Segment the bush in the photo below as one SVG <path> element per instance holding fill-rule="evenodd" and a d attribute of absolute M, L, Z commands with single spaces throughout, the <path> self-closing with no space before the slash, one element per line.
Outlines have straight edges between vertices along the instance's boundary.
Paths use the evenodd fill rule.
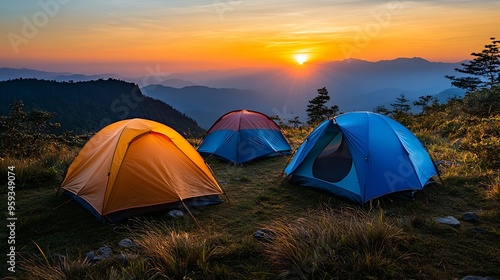
<path fill-rule="evenodd" d="M 483 89 L 472 92 L 467 93 L 464 99 L 465 107 L 467 112 L 473 115 L 484 117 L 492 116 L 500 114 L 500 88 L 496 87 L 489 89 Z"/>
<path fill-rule="evenodd" d="M 37 156 L 46 152 L 47 147 L 50 147 L 50 143 L 56 138 L 55 135 L 47 133 L 47 130 L 60 127 L 60 123 L 50 123 L 49 120 L 56 114 L 35 109 L 28 112 L 24 111 L 24 103 L 21 101 L 17 101 L 9 105 L 11 110 L 9 116 L 0 116 L 0 156 L 5 156 L 19 158 Z"/>
<path fill-rule="evenodd" d="M 469 121 L 462 124 L 463 138 L 459 146 L 463 150 L 472 152 L 477 155 L 483 167 L 492 168 L 500 168 L 500 116 L 495 117 L 485 118 L 479 118 L 471 117 Z"/>
<path fill-rule="evenodd" d="M 36 157 L 16 158 L 8 157 L 4 158 L 0 158 L 0 166 L 2 170 L 7 170 L 8 166 L 13 166 L 16 179 L 15 182 L 17 187 L 28 187 L 32 188 L 48 186 L 58 186 L 64 178 L 64 174 L 76 155 L 78 149 L 72 148 L 52 146 L 42 155 Z M 6 182 L 7 171 L 0 174 L 0 180 Z"/>

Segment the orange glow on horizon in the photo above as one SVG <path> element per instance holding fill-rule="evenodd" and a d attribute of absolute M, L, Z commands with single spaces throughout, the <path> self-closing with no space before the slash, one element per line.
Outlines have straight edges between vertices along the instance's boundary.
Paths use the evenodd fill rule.
<path fill-rule="evenodd" d="M 300 53 L 302 54 L 296 54 L 294 57 L 296 61 L 299 65 L 303 65 L 308 59 L 310 57 L 306 54 Z"/>
<path fill-rule="evenodd" d="M 286 68 L 292 65 L 307 68 L 319 63 L 353 58 L 370 61 L 389 60 L 401 57 L 418 57 L 437 62 L 459 62 L 470 58 L 470 52 L 479 52 L 492 36 L 500 37 L 497 28 L 500 24 L 498 5 L 489 3 L 459 4 L 406 1 L 384 3 L 368 2 L 362 4 L 338 5 L 333 1 L 319 5 L 313 1 L 286 4 L 271 0 L 264 13 L 261 4 L 252 2 L 230 1 L 234 6 L 206 5 L 198 1 L 178 2 L 174 5 L 151 1 L 151 5 L 144 5 L 131 1 L 123 1 L 119 8 L 110 2 L 93 0 L 62 4 L 45 17 L 38 16 L 47 13 L 35 2 L 5 6 L 5 16 L 0 18 L 0 30 L 7 40 L 0 41 L 0 58 L 3 67 L 17 67 L 34 68 L 49 67 L 78 72 L 78 65 L 89 72 L 100 73 L 104 72 L 125 71 L 139 75 L 144 74 L 144 65 L 154 67 L 159 64 L 168 72 L 219 70 L 250 68 Z"/>

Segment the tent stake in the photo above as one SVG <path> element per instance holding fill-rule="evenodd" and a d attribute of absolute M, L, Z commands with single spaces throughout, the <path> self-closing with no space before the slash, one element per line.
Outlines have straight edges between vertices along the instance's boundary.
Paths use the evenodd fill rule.
<path fill-rule="evenodd" d="M 432 162 L 437 172 L 438 177 L 443 187 L 445 186 L 443 181 L 441 177 L 441 173 L 434 161 L 431 159 Z"/>
<path fill-rule="evenodd" d="M 206 165 L 209 169 L 212 175 L 215 179 L 219 186 L 223 192 L 228 202 L 229 204 L 230 202 L 229 198 L 225 190 L 222 186 L 223 185 L 219 183 L 220 181 L 213 171 L 210 165 L 205 162 Z"/>
<path fill-rule="evenodd" d="M 189 209 L 185 204 L 183 200 L 181 198 L 181 203 L 182 203 L 184 207 L 195 222 L 201 231 L 202 232 L 204 232 L 204 230 L 193 215 Z"/>
<path fill-rule="evenodd" d="M 69 199 L 65 202 L 61 204 L 54 208 L 52 209 L 55 210 L 63 206 L 73 200 L 71 198 Z"/>

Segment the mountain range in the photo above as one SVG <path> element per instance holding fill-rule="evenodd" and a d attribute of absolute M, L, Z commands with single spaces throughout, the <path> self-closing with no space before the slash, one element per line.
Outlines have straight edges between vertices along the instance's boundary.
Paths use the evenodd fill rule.
<path fill-rule="evenodd" d="M 379 105 L 383 105 L 390 109 L 390 105 L 402 93 L 411 102 L 416 100 L 421 96 L 432 95 L 442 101 L 454 96 L 463 97 L 464 91 L 457 88 L 452 88 L 449 80 L 444 77 L 451 74 L 459 76 L 454 69 L 460 67 L 460 63 L 448 63 L 432 62 L 419 58 L 401 58 L 396 60 L 373 62 L 351 59 L 288 69 L 272 69 L 257 71 L 250 69 L 242 69 L 235 71 L 210 71 L 194 73 L 169 74 L 169 79 L 183 79 L 205 87 L 196 87 L 190 86 L 178 89 L 165 83 L 145 86 L 143 90 L 146 95 L 162 100 L 197 120 L 202 127 L 207 128 L 221 115 L 228 111 L 238 109 L 253 109 L 269 115 L 276 115 L 285 120 L 297 116 L 305 122 L 308 101 L 315 97 L 319 88 L 326 87 L 331 98 L 329 105 L 338 105 L 341 112 L 360 110 L 372 110 Z"/>
<path fill-rule="evenodd" d="M 61 123 L 61 127 L 54 133 L 59 133 L 67 131 L 72 131 L 77 134 L 95 132 L 107 125 L 120 120 L 134 118 L 144 118 L 164 123 L 184 135 L 199 136 L 203 131 L 194 120 L 179 112 L 163 102 L 143 95 L 140 89 L 136 84 L 114 79 L 79 82 L 61 82 L 28 78 L 0 81 L 0 115 L 8 115 L 10 110 L 10 104 L 18 100 L 23 101 L 25 111 L 36 109 L 57 114 L 49 121 Z"/>
<path fill-rule="evenodd" d="M 242 109 L 252 109 L 270 115 L 276 115 L 285 120 L 297 116 L 305 122 L 307 102 L 315 97 L 319 88 L 326 87 L 331 98 L 329 105 L 337 104 L 342 112 L 361 110 L 371 110 L 380 105 L 389 106 L 401 94 L 411 101 L 417 100 L 419 96 L 432 95 L 441 99 L 456 96 L 461 97 L 465 93 L 461 90 L 452 87 L 445 75 L 461 76 L 454 70 L 461 67 L 460 62 L 455 63 L 432 62 L 416 57 L 372 62 L 354 59 L 314 64 L 297 65 L 284 69 L 252 69 L 246 68 L 222 71 L 209 71 L 182 73 L 173 73 L 155 76 L 137 77 L 118 77 L 121 79 L 138 84 L 146 96 L 161 100 L 197 121 L 201 127 L 207 128 L 221 115 L 231 110 Z M 85 76 L 68 73 L 55 73 L 23 69 L 0 68 L 0 79 L 10 79 L 20 77 L 29 77 L 51 79 L 58 81 L 81 81 L 112 77 L 116 79 L 117 75 L 109 74 Z"/>

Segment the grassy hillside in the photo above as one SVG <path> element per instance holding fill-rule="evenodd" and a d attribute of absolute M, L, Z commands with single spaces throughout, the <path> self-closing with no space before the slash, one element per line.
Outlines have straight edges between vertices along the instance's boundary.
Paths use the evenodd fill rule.
<path fill-rule="evenodd" d="M 163 212 L 114 225 L 103 225 L 78 204 L 55 192 L 68 166 L 81 147 L 72 145 L 55 145 L 40 157 L 19 159 L 5 158 L 1 160 L 2 182 L 6 182 L 7 166 L 16 166 L 16 242 L 17 262 L 15 275 L 2 268 L 1 275 L 21 279 L 319 279 L 460 279 L 468 274 L 500 278 L 500 183 L 498 159 L 500 143 L 500 118 L 496 116 L 480 118 L 458 112 L 456 106 L 450 104 L 423 115 L 400 119 L 420 138 L 439 165 L 444 184 L 430 185 L 417 194 L 415 201 L 405 201 L 382 198 L 362 207 L 320 191 L 283 183 L 282 171 L 291 158 L 281 157 L 261 160 L 238 166 L 211 159 L 206 160 L 228 195 L 224 203 L 191 211 L 203 230 L 187 215 L 179 219 L 167 218 Z M 463 222 L 459 228 L 437 223 L 435 217 L 453 216 L 460 220 L 464 212 L 475 212 L 480 218 L 478 223 Z M 95 263 L 85 262 L 85 253 L 108 244 L 115 253 L 111 259 Z M 296 149 L 312 128 L 291 128 L 283 131 L 292 146 Z M 268 229 L 275 233 L 273 242 L 261 242 L 252 236 L 258 229 Z M 142 246 L 125 249 L 118 247 L 118 241 L 128 237 Z M 67 260 L 57 263 L 53 257 L 55 253 L 65 255 Z M 7 201 L 6 185 L 2 184 L 2 201 Z M 0 239 L 7 240 L 8 233 L 4 230 Z M 1 261 L 5 264 L 6 253 L 2 253 Z M 200 139 L 189 139 L 195 146 Z M 120 257 L 120 252 L 127 256 L 127 262 Z"/>
<path fill-rule="evenodd" d="M 35 109 L 56 113 L 55 117 L 50 121 L 60 123 L 61 127 L 56 132 L 72 131 L 78 134 L 96 132 L 108 124 L 120 120 L 134 118 L 142 118 L 154 120 L 165 124 L 185 135 L 199 135 L 203 131 L 194 120 L 174 109 L 161 101 L 144 96 L 137 85 L 114 79 L 80 82 L 61 82 L 32 79 L 17 79 L 6 81 L 0 81 L 0 115 L 6 115 L 9 111 L 9 104 L 22 99 L 27 110 Z"/>

